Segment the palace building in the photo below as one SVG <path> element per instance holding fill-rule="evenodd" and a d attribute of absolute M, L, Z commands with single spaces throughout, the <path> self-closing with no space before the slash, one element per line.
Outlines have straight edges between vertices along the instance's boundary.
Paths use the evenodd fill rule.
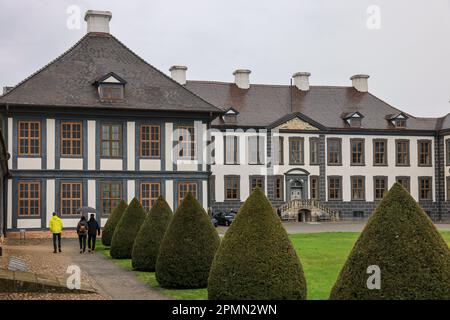
<path fill-rule="evenodd" d="M 299 72 L 292 75 L 292 85 L 267 85 L 250 83 L 250 70 L 237 69 L 233 74 L 235 82 L 187 81 L 187 66 L 172 66 L 169 77 L 135 54 L 109 32 L 110 12 L 88 10 L 86 14 L 87 34 L 63 54 L 12 88 L 6 87 L 0 100 L 4 146 L 7 150 L 0 160 L 8 161 L 1 171 L 6 173 L 2 202 L 0 225 L 4 232 L 47 229 L 53 211 L 60 213 L 66 227 L 75 227 L 79 217 L 78 208 L 85 206 L 94 207 L 103 226 L 111 210 L 121 198 L 130 201 L 135 196 L 148 209 L 159 195 L 163 195 L 174 210 L 187 192 L 192 192 L 204 207 L 212 212 L 237 210 L 254 187 L 261 187 L 279 213 L 304 221 L 330 216 L 341 219 L 366 219 L 393 183 L 400 182 L 435 221 L 450 220 L 450 114 L 440 118 L 418 118 L 397 109 L 369 92 L 367 75 L 354 75 L 348 87 L 309 85 L 309 73 Z"/>

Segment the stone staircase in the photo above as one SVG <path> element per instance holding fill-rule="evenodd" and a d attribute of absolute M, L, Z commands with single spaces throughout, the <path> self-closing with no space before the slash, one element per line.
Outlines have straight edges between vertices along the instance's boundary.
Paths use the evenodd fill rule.
<path fill-rule="evenodd" d="M 317 200 L 313 200 L 309 199 L 305 200 L 298 199 L 294 199 L 286 203 L 278 208 L 278 212 L 280 212 L 282 220 L 289 221 L 298 221 L 299 217 L 299 213 L 307 211 L 309 211 L 309 218 L 305 212 L 304 216 L 304 221 L 309 221 L 313 222 L 318 221 L 330 221 L 334 222 L 339 220 L 339 212 L 328 207 Z"/>

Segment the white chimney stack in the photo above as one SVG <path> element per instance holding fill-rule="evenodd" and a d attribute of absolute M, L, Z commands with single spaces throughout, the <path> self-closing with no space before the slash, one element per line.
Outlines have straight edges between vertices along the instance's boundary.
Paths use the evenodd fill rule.
<path fill-rule="evenodd" d="M 109 11 L 105 11 L 87 10 L 84 18 L 87 23 L 87 33 L 93 32 L 104 33 L 110 33 L 109 22 L 110 21 L 112 17 L 112 13 Z"/>
<path fill-rule="evenodd" d="M 294 85 L 300 90 L 304 91 L 308 91 L 310 87 L 309 84 L 309 78 L 311 74 L 308 72 L 298 72 L 294 74 L 293 75 L 292 77 L 294 81 Z"/>
<path fill-rule="evenodd" d="M 352 85 L 357 91 L 362 92 L 368 92 L 368 81 L 369 75 L 361 74 L 357 74 L 359 75 L 355 75 L 350 78 L 352 81 Z"/>
<path fill-rule="evenodd" d="M 235 84 L 241 89 L 249 89 L 250 87 L 249 76 L 251 72 L 250 70 L 243 69 L 239 69 L 235 71 L 234 70 L 233 74 L 235 78 Z"/>
<path fill-rule="evenodd" d="M 187 67 L 185 66 L 181 66 L 173 65 L 175 66 L 171 66 L 169 70 L 171 73 L 171 78 L 179 83 L 179 84 L 184 85 L 186 84 L 186 75 Z"/>

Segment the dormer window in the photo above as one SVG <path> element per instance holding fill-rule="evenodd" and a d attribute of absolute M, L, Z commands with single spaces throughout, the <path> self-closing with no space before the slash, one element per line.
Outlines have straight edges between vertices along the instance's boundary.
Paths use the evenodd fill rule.
<path fill-rule="evenodd" d="M 223 115 L 222 117 L 223 121 L 227 124 L 236 124 L 237 120 L 237 116 L 239 113 L 238 111 L 233 108 L 229 108 Z"/>
<path fill-rule="evenodd" d="M 396 128 L 406 128 L 407 126 L 407 121 L 408 117 L 403 113 L 399 113 L 400 114 L 391 115 L 389 115 L 388 114 L 387 119 L 391 124 L 393 126 Z"/>
<path fill-rule="evenodd" d="M 124 88 L 126 83 L 127 82 L 114 73 L 109 73 L 106 75 L 101 77 L 94 82 L 94 85 L 97 86 L 99 97 L 102 102 L 119 102 L 123 101 L 124 97 Z"/>
<path fill-rule="evenodd" d="M 354 113 L 347 113 L 342 116 L 342 117 L 346 123 L 349 127 L 360 128 L 362 125 L 362 120 L 363 116 L 361 113 L 357 112 L 352 112 Z"/>

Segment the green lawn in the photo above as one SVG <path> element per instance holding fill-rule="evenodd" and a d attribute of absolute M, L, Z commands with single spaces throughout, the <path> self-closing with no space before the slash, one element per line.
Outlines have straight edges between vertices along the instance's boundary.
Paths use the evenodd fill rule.
<path fill-rule="evenodd" d="M 338 274 L 359 234 L 355 232 L 331 232 L 329 233 L 320 233 L 300 234 L 290 235 L 290 238 L 294 245 L 302 263 L 307 281 L 308 299 L 327 299 L 332 286 L 336 280 Z M 207 299 L 207 289 L 184 289 L 180 290 L 166 289 L 159 287 L 155 277 L 155 273 L 141 272 L 136 272 L 138 277 L 151 286 L 160 290 L 163 294 L 178 299 Z M 131 264 L 131 260 L 119 260 L 113 259 L 114 262 L 126 269 L 132 270 Z M 97 251 L 101 251 L 106 257 L 110 258 L 109 251 L 98 240 L 97 245 Z M 440 232 L 450 247 L 450 231 Z"/>

